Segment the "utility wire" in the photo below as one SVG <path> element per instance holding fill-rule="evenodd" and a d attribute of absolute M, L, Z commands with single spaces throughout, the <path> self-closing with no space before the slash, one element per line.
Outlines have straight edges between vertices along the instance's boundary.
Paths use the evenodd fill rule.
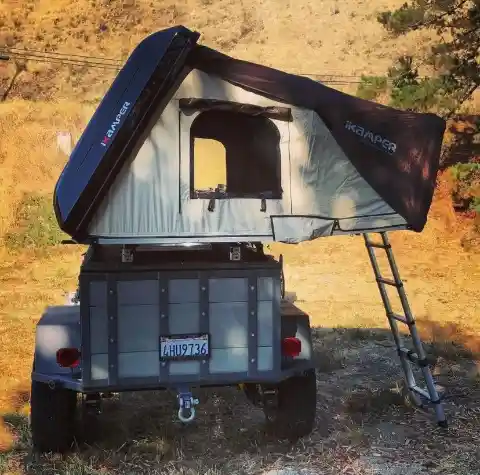
<path fill-rule="evenodd" d="M 22 54 L 12 53 L 8 52 L 9 59 L 17 59 L 21 60 L 39 62 L 60 64 L 63 65 L 68 65 L 82 67 L 86 67 L 106 69 L 115 71 L 119 71 L 122 67 L 102 63 L 98 62 L 88 61 L 81 61 L 73 59 L 62 59 L 53 57 L 45 56 L 41 57 L 41 56 Z M 1 50 L 0 50 L 0 56 L 7 53 Z"/>
<path fill-rule="evenodd" d="M 65 59 L 59 59 L 55 58 L 31 56 L 22 54 L 10 54 L 8 59 L 18 59 L 28 61 L 51 63 L 62 65 L 104 69 L 116 72 L 120 71 L 121 67 L 94 62 L 84 61 L 80 61 Z M 360 78 L 352 76 L 352 78 L 358 78 L 357 80 L 343 79 L 343 77 L 350 78 L 347 76 L 342 76 L 311 74 L 305 73 L 301 74 L 297 74 L 306 77 L 315 77 L 319 79 L 324 83 L 335 84 L 340 85 L 357 84 L 361 83 Z M 2 55 L 2 51 L 0 49 L 0 55 Z"/>
<path fill-rule="evenodd" d="M 92 56 L 75 54 L 57 53 L 42 52 L 37 50 L 31 50 L 16 48 L 0 48 L 0 54 L 8 55 L 13 59 L 18 59 L 41 62 L 48 62 L 83 67 L 92 67 L 119 71 L 122 66 L 122 61 L 118 59 L 108 58 L 103 58 Z M 321 78 L 331 83 L 350 84 L 350 83 L 357 84 L 362 76 L 335 74 L 302 73 L 297 71 L 291 73 L 303 76 Z"/>
<path fill-rule="evenodd" d="M 118 61 L 117 64 L 108 64 L 100 58 L 93 58 L 96 60 L 88 59 L 77 59 L 80 55 L 62 55 L 40 52 L 32 52 L 24 50 L 20 51 L 16 51 L 13 49 L 0 48 L 0 53 L 11 57 L 12 58 L 43 62 L 49 62 L 74 65 L 82 66 L 97 67 L 120 70 L 121 65 Z"/>
<path fill-rule="evenodd" d="M 55 52 L 47 52 L 43 51 L 18 48 L 6 48 L 0 46 L 0 60 L 17 59 L 22 59 L 28 61 L 47 62 L 74 66 L 98 68 L 115 71 L 120 71 L 125 61 L 119 59 L 86 55 Z M 289 73 L 305 77 L 316 78 L 324 83 L 341 85 L 356 84 L 360 84 L 362 79 L 362 75 L 327 74 L 311 73 L 296 71 L 294 70 Z M 390 82 L 389 78 L 386 82 Z"/>
<path fill-rule="evenodd" d="M 10 48 L 0 47 L 0 52 L 16 54 L 42 56 L 54 57 L 57 59 L 63 59 L 71 60 L 72 57 L 77 58 L 81 58 L 89 62 L 103 62 L 107 61 L 113 63 L 108 66 L 117 66 L 121 67 L 124 61 L 120 59 L 87 55 L 73 54 L 57 52 L 49 52 L 36 50 L 16 48 L 14 47 Z M 328 74 L 304 73 L 294 70 L 290 73 L 307 76 L 321 76 L 323 77 L 328 76 L 346 78 L 358 78 L 361 76 L 355 75 L 348 75 L 332 73 Z"/>
<path fill-rule="evenodd" d="M 0 47 L 0 50 L 7 52 L 22 54 L 30 54 L 32 53 L 40 55 L 45 55 L 61 57 L 65 58 L 69 58 L 73 57 L 80 58 L 87 60 L 106 61 L 114 62 L 120 64 L 123 62 L 121 59 L 117 59 L 105 57 L 99 57 L 88 55 L 74 54 L 70 53 L 52 52 L 33 50 L 24 48 L 8 47 Z"/>
<path fill-rule="evenodd" d="M 0 47 L 0 59 L 9 60 L 19 60 L 39 62 L 79 67 L 96 68 L 114 72 L 120 71 L 123 65 L 121 60 L 110 58 L 102 58 L 94 56 L 75 54 L 57 53 L 53 53 L 16 48 L 5 48 Z M 307 77 L 317 80 L 321 83 L 340 86 L 358 85 L 362 83 L 362 76 L 354 75 L 330 74 L 309 73 L 296 71 L 292 71 L 291 74 Z"/>

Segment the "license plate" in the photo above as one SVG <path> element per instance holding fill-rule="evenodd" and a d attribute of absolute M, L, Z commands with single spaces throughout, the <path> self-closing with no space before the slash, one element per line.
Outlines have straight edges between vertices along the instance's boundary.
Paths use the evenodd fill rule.
<path fill-rule="evenodd" d="M 209 337 L 207 333 L 202 335 L 172 336 L 160 337 L 160 360 L 192 360 L 208 358 L 210 354 L 209 341 Z"/>

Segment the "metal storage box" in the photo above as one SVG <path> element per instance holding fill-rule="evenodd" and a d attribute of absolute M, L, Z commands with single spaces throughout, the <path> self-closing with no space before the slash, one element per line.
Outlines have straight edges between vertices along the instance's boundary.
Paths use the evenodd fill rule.
<path fill-rule="evenodd" d="M 199 262 L 168 263 L 145 266 L 131 264 L 118 266 L 101 264 L 84 266 L 80 276 L 80 296 L 83 360 L 83 388 L 118 387 L 172 386 L 179 383 L 204 384 L 234 381 L 267 380 L 279 376 L 281 367 L 280 264 L 273 259 L 260 262 L 224 262 L 203 264 Z M 208 357 L 200 356 L 192 360 L 162 361 L 160 350 L 160 338 L 168 336 L 201 335 L 208 335 L 210 353 Z"/>

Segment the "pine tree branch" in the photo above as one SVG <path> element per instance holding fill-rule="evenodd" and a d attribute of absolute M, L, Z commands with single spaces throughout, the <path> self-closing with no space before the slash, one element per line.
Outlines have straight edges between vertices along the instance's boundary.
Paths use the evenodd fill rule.
<path fill-rule="evenodd" d="M 435 28 L 440 37 L 449 32 L 450 38 L 432 49 L 431 61 L 445 72 L 438 79 L 432 78 L 432 83 L 412 84 L 406 81 L 412 65 L 401 64 L 402 68 L 394 70 L 397 84 L 394 100 L 401 106 L 407 106 L 413 102 L 415 108 L 422 107 L 430 108 L 439 106 L 449 118 L 471 96 L 480 85 L 480 66 L 477 61 L 480 44 L 479 20 L 480 10 L 480 0 L 474 0 L 471 7 L 472 0 L 457 0 L 445 2 L 439 2 L 435 0 L 411 0 L 395 11 L 382 13 L 378 18 L 385 27 L 396 34 L 402 34 L 415 30 L 425 29 L 431 27 Z"/>
<path fill-rule="evenodd" d="M 444 18 L 455 13 L 459 9 L 464 5 L 470 0 L 461 0 L 459 4 L 444 12 L 435 16 L 429 20 L 417 22 L 409 26 L 409 29 L 416 30 L 422 28 L 426 28 L 434 25 Z M 433 8 L 433 6 L 428 6 L 424 9 Z M 439 26 L 446 27 L 446 25 L 437 25 Z"/>
<path fill-rule="evenodd" d="M 473 94 L 478 87 L 480 87 L 480 79 L 475 79 L 477 80 L 473 80 L 473 83 L 470 88 L 466 91 L 464 93 L 457 101 L 455 108 L 450 109 L 450 110 L 447 114 L 443 116 L 444 119 L 448 119 L 452 117 L 456 112 L 461 105 Z"/>

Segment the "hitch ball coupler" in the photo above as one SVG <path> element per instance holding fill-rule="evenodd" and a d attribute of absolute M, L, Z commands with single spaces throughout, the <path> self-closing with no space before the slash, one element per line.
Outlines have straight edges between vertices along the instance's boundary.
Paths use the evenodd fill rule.
<path fill-rule="evenodd" d="M 179 404 L 178 417 L 180 421 L 184 423 L 188 423 L 192 421 L 195 417 L 195 410 L 194 406 L 199 404 L 199 400 L 194 398 L 190 392 L 181 392 L 178 394 Z"/>

